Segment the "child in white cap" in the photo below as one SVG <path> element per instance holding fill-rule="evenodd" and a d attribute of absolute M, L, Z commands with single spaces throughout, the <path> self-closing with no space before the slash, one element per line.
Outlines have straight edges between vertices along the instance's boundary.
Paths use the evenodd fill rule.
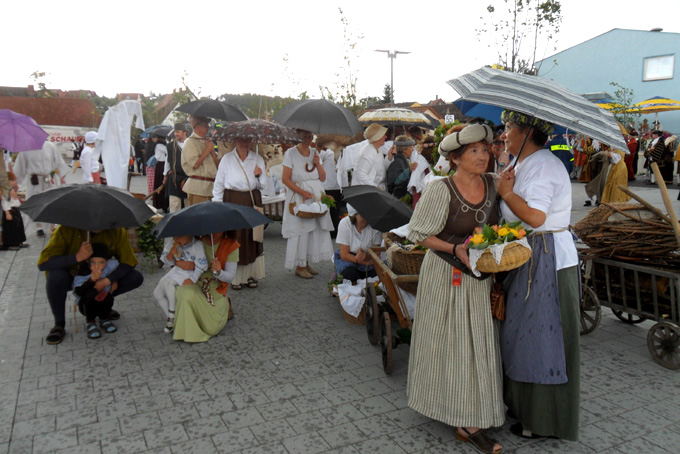
<path fill-rule="evenodd" d="M 83 172 L 82 178 L 82 182 L 86 184 L 95 182 L 94 176 L 93 174 L 97 173 L 99 169 L 98 163 L 95 164 L 94 154 L 95 142 L 97 138 L 97 133 L 93 131 L 90 131 L 85 134 L 85 145 L 81 153 L 80 160 L 80 166 Z"/>

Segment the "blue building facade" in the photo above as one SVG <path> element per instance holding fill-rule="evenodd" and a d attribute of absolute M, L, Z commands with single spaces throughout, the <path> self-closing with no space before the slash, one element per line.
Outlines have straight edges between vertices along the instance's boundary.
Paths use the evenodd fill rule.
<path fill-rule="evenodd" d="M 680 59 L 677 54 L 680 50 L 680 34 L 651 31 L 612 29 L 612 30 L 540 61 L 535 62 L 539 76 L 553 80 L 579 94 L 603 92 L 613 93 L 615 89 L 610 83 L 615 82 L 624 87 L 633 90 L 633 104 L 657 96 L 680 101 Z M 676 134 L 680 133 L 680 111 L 660 112 L 658 118 L 664 129 Z M 651 126 L 655 118 L 655 113 L 641 116 L 640 121 L 646 118 Z"/>

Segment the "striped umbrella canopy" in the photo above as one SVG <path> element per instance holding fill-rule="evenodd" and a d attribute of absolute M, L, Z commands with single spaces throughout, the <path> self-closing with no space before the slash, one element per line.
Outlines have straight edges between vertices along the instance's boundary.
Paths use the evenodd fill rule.
<path fill-rule="evenodd" d="M 631 110 L 635 109 L 636 112 L 643 114 L 656 113 L 670 111 L 680 110 L 680 101 L 675 100 L 662 97 L 656 96 L 631 106 Z"/>
<path fill-rule="evenodd" d="M 627 147 L 620 129 L 612 113 L 605 111 L 585 98 L 548 79 L 484 67 L 446 82 L 466 100 L 489 104 L 520 112 L 565 127 L 569 130 L 583 134 L 618 149 L 626 151 Z"/>
<path fill-rule="evenodd" d="M 433 129 L 433 124 L 429 117 L 423 113 L 403 108 L 389 107 L 366 112 L 359 117 L 359 121 L 366 125 L 373 123 L 377 123 L 386 126 L 409 126 L 413 125 Z"/>

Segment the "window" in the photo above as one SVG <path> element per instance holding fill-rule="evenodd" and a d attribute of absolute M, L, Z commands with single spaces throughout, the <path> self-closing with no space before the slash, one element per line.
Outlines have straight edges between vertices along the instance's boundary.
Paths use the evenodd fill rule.
<path fill-rule="evenodd" d="M 644 59 L 644 70 L 643 81 L 649 81 L 667 79 L 673 79 L 674 61 L 674 55 L 665 55 L 667 56 L 650 57 Z"/>

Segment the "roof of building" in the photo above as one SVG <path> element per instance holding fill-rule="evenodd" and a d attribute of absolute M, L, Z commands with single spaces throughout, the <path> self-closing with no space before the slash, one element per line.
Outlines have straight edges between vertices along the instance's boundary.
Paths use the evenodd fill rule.
<path fill-rule="evenodd" d="M 63 98 L 37 98 L 10 96 L 0 96 L 0 109 L 10 109 L 16 112 L 30 116 L 40 125 L 69 126 L 94 127 L 98 127 L 102 118 L 95 105 L 91 100 L 87 99 Z"/>

